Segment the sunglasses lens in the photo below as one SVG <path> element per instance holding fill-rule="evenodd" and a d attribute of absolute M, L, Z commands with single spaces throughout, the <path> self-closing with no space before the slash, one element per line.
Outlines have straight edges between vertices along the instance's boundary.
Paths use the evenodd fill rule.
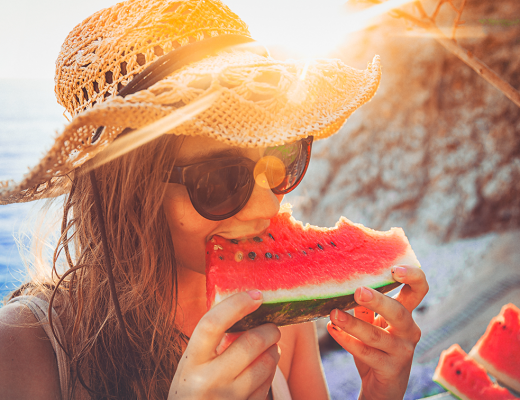
<path fill-rule="evenodd" d="M 272 187 L 273 192 L 277 194 L 286 194 L 297 186 L 306 170 L 308 163 L 309 153 L 307 144 L 303 141 L 300 141 L 292 144 L 269 148 L 265 154 L 269 157 L 276 157 L 282 162 L 285 167 L 285 175 L 281 181 L 276 185 Z"/>
<path fill-rule="evenodd" d="M 198 205 L 202 208 L 206 215 L 218 217 L 233 213 L 237 209 L 244 205 L 249 198 L 251 185 L 251 175 L 247 167 L 234 165 L 208 172 L 201 176 L 194 188 L 194 196 Z"/>
<path fill-rule="evenodd" d="M 271 155 L 267 155 L 263 157 L 256 163 L 253 174 L 257 184 L 266 189 L 274 188 L 280 185 L 284 181 L 286 174 L 286 169 L 283 161 L 279 158 Z"/>

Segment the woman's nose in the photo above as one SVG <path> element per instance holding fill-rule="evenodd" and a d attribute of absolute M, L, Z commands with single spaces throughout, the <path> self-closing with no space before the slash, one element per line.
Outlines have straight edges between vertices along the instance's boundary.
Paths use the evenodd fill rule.
<path fill-rule="evenodd" d="M 284 196 L 282 195 L 275 195 L 269 187 L 264 187 L 256 183 L 250 198 L 245 207 L 236 214 L 235 217 L 240 220 L 270 219 L 278 213 L 280 206 L 280 204 Z"/>

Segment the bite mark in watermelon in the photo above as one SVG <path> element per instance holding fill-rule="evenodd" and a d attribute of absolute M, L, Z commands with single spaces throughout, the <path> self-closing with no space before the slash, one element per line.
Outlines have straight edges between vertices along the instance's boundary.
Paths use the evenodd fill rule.
<path fill-rule="evenodd" d="M 271 219 L 269 228 L 261 236 L 245 239 L 226 239 L 217 235 L 209 241 L 206 248 L 207 309 L 236 293 L 256 289 L 262 291 L 264 301 L 260 308 L 237 323 L 229 331 L 242 331 L 267 322 L 272 322 L 280 326 L 308 321 L 329 315 L 334 308 L 347 309 L 355 307 L 354 292 L 359 286 L 368 286 L 385 293 L 400 285 L 392 278 L 391 267 L 398 264 L 420 265 L 402 229 L 394 228 L 386 232 L 379 232 L 351 222 L 343 216 L 334 228 L 322 228 L 303 224 L 291 217 L 290 206 L 283 206 L 278 215 Z"/>
<path fill-rule="evenodd" d="M 520 393 L 520 309 L 511 303 L 502 307 L 500 314 L 491 320 L 484 335 L 479 340 L 470 352 L 469 355 L 488 370 L 487 371 L 505 385 Z"/>
<path fill-rule="evenodd" d="M 511 394 L 508 390 L 493 383 L 487 374 L 484 368 L 462 350 L 458 344 L 454 344 L 449 348 L 441 353 L 439 363 L 434 373 L 433 380 L 459 398 L 463 400 L 512 400 L 517 398 Z"/>

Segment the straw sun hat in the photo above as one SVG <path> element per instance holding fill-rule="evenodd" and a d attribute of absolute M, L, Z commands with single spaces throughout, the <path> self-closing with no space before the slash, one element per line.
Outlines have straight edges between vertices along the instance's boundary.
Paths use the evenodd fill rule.
<path fill-rule="evenodd" d="M 336 133 L 354 111 L 373 97 L 380 81 L 381 69 L 377 55 L 365 70 L 354 69 L 337 60 L 278 61 L 271 58 L 265 49 L 252 40 L 246 24 L 218 0 L 130 0 L 98 12 L 79 24 L 66 38 L 56 63 L 55 92 L 59 103 L 65 107 L 72 119 L 37 166 L 31 169 L 20 182 L 0 182 L 0 204 L 23 202 L 60 195 L 69 191 L 74 170 L 103 151 L 96 159 L 106 153 L 133 132 L 114 141 L 121 133 L 137 130 L 142 134 L 164 132 L 180 135 L 203 135 L 235 146 L 246 147 L 271 146 L 291 142 L 312 135 L 316 141 Z M 169 118 L 167 124 L 156 127 Z"/>

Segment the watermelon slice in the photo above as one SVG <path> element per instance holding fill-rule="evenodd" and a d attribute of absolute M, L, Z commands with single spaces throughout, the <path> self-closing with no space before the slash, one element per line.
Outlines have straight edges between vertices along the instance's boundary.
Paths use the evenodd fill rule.
<path fill-rule="evenodd" d="M 322 228 L 303 224 L 291 217 L 290 206 L 284 205 L 278 215 L 271 219 L 270 225 L 266 232 L 256 237 L 244 239 L 226 239 L 217 235 L 208 241 L 206 259 L 207 304 L 208 309 L 235 293 L 255 289 L 262 291 L 264 301 L 260 308 L 234 325 L 228 332 L 242 331 L 270 321 L 280 326 L 308 321 L 329 315 L 334 308 L 347 309 L 355 307 L 354 292 L 360 285 L 368 286 L 385 293 L 401 285 L 392 278 L 391 267 L 397 264 L 420 265 L 402 229 L 394 228 L 386 232 L 379 232 L 351 222 L 342 216 L 334 228 Z"/>
<path fill-rule="evenodd" d="M 520 309 L 513 304 L 508 304 L 502 307 L 500 314 L 492 319 L 485 333 L 479 340 L 470 352 L 469 355 L 487 369 L 487 371 L 505 385 L 520 393 Z"/>
<path fill-rule="evenodd" d="M 441 353 L 439 363 L 434 373 L 433 380 L 448 390 L 457 397 L 463 400 L 507 400 L 518 399 L 507 390 L 493 383 L 487 374 L 484 368 L 462 350 L 458 344 L 454 344 L 449 348 Z"/>

